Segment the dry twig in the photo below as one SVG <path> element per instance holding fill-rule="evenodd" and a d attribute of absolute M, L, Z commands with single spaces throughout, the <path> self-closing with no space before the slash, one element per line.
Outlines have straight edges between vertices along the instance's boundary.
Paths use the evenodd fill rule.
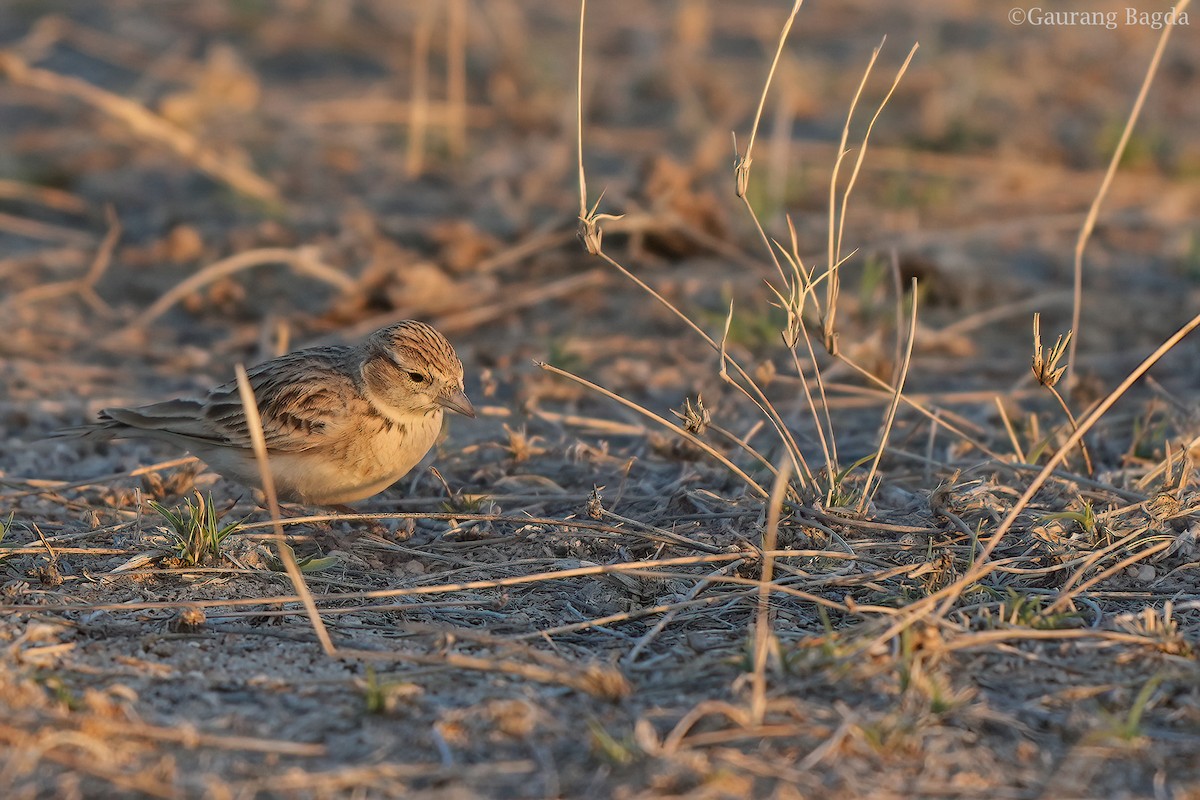
<path fill-rule="evenodd" d="M 72 98 L 92 107 L 124 123 L 139 137 L 165 145 L 195 167 L 238 192 L 264 202 L 278 203 L 281 197 L 274 185 L 234 159 L 223 157 L 182 128 L 137 103 L 77 78 L 34 67 L 13 51 L 0 51 L 0 73 L 14 83 L 49 93 Z"/>

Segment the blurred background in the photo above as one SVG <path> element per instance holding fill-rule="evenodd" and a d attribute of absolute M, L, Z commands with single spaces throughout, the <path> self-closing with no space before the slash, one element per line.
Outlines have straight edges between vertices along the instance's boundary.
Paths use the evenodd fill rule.
<path fill-rule="evenodd" d="M 615 391 L 671 403 L 714 382 L 710 352 L 667 311 L 584 251 L 576 237 L 578 198 L 575 131 L 578 5 L 510 0 L 237 0 L 206 2 L 13 0 L 0 9 L 0 294 L 9 412 L 42 429 L 86 416 L 102 403 L 197 388 L 228 376 L 231 363 L 311 342 L 351 339 L 396 318 L 419 316 L 444 328 L 493 402 L 510 408 L 575 390 L 539 374 L 529 360 L 542 358 L 601 379 Z M 748 196 L 770 236 L 786 242 L 790 216 L 807 266 L 824 269 L 830 176 L 848 110 L 874 49 L 886 38 L 851 123 L 842 187 L 872 117 L 913 44 L 921 46 L 878 122 L 847 213 L 843 345 L 882 376 L 890 375 L 895 353 L 894 253 L 903 278 L 920 278 L 922 331 L 910 384 L 920 389 L 1010 389 L 1027 376 L 1032 311 L 1041 311 L 1049 339 L 1069 327 L 1073 244 L 1149 64 L 1160 31 L 1127 21 L 1124 5 L 1105 2 L 1055 4 L 1074 10 L 1117 14 L 1116 26 L 1034 24 L 1035 8 L 1014 25 L 1005 6 L 960 0 L 905 5 L 810 0 L 799 12 L 764 108 Z M 780 361 L 779 314 L 763 282 L 777 276 L 750 217 L 734 194 L 732 131 L 742 150 L 789 5 L 779 0 L 606 0 L 589 6 L 584 49 L 584 158 L 591 201 L 625 218 L 606 224 L 605 249 L 716 335 L 732 298 L 738 303 L 730 343 L 753 362 Z M 1195 311 L 1200 274 L 1200 52 L 1195 25 L 1174 34 L 1087 253 L 1079 369 L 1111 382 Z M 1196 386 L 1194 345 L 1164 371 L 1179 391 Z"/>

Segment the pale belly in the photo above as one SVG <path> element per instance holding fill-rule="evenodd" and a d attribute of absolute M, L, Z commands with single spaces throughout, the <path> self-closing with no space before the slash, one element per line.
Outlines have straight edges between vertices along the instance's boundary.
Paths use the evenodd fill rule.
<path fill-rule="evenodd" d="M 281 500 L 316 505 L 334 505 L 352 502 L 378 494 L 409 472 L 427 453 L 440 434 L 442 414 L 437 413 L 421 417 L 404 427 L 398 426 L 331 447 L 296 453 L 273 453 L 269 459 L 277 494 Z M 219 463 L 228 459 L 211 457 L 205 459 L 214 470 L 233 479 L 259 486 L 261 481 L 253 459 L 235 464 Z"/>

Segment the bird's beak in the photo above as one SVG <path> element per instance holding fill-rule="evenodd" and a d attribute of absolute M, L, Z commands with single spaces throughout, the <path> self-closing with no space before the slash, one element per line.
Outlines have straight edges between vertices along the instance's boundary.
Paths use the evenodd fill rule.
<path fill-rule="evenodd" d="M 439 397 L 436 401 L 441 406 L 470 418 L 476 418 L 476 413 L 472 403 L 463 390 L 457 390 L 446 396 Z"/>

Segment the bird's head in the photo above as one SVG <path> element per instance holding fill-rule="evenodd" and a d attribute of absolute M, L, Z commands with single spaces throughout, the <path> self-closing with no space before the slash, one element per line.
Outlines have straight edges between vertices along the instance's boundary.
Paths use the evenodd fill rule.
<path fill-rule="evenodd" d="M 429 325 L 408 319 L 375 332 L 367 339 L 362 367 L 362 378 L 369 393 L 388 417 L 400 417 L 431 412 L 444 408 L 475 418 L 475 409 L 465 394 L 462 363 L 446 338 Z"/>

